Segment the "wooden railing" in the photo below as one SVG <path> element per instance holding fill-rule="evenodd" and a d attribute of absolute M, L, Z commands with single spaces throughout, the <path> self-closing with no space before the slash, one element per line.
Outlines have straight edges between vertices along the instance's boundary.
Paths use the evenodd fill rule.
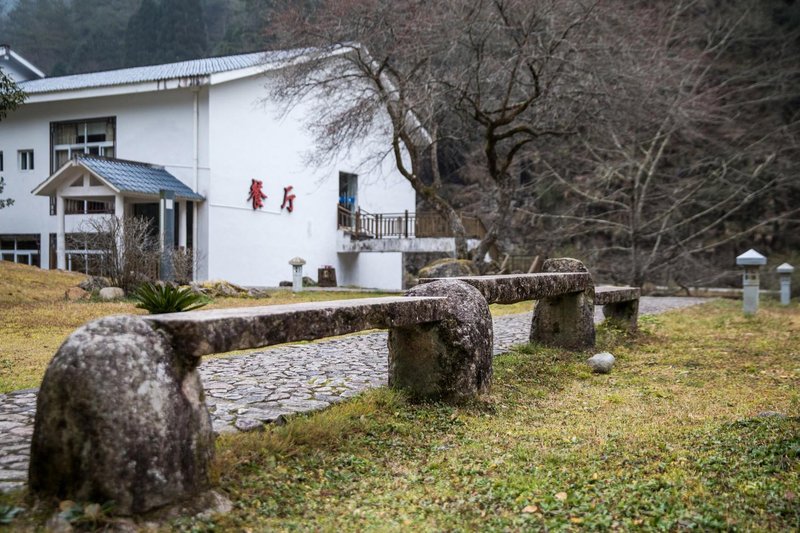
<path fill-rule="evenodd" d="M 351 232 L 358 238 L 414 238 L 453 237 L 453 233 L 445 217 L 437 213 L 386 213 L 374 214 L 360 209 L 355 212 L 349 210 L 340 204 L 337 213 L 337 220 L 338 228 Z M 471 215 L 461 214 L 461 221 L 465 228 L 467 238 L 483 238 L 487 232 L 479 218 Z"/>

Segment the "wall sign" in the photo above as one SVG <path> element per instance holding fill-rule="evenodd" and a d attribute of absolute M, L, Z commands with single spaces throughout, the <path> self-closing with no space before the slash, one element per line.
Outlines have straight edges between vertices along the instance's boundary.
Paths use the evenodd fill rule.
<path fill-rule="evenodd" d="M 290 214 L 293 210 L 293 201 L 296 197 L 296 195 L 292 193 L 293 186 L 284 187 L 284 195 L 283 202 L 280 209 L 286 208 Z"/>
<path fill-rule="evenodd" d="M 263 194 L 263 183 L 261 180 L 257 180 L 253 179 L 250 188 L 248 199 L 250 201 L 252 201 L 252 206 L 253 210 L 255 210 L 263 207 L 262 199 L 267 199 L 267 195 Z"/>

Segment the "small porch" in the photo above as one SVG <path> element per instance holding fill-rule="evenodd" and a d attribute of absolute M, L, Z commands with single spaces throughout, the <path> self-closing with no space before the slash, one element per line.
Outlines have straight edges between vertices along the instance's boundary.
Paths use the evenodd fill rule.
<path fill-rule="evenodd" d="M 341 253 L 378 252 L 455 252 L 455 240 L 446 218 L 437 213 L 417 213 L 406 211 L 402 213 L 370 213 L 359 208 L 354 211 L 339 203 L 337 209 L 337 226 L 340 232 L 336 250 Z M 474 215 L 460 214 L 466 233 L 468 246 L 473 249 L 486 234 L 486 229 L 480 219 Z"/>
<path fill-rule="evenodd" d="M 142 217 L 150 221 L 152 230 L 164 250 L 165 245 L 191 250 L 196 240 L 196 225 L 197 203 L 205 200 L 162 167 L 145 163 L 83 155 L 67 162 L 34 190 L 33 194 L 50 197 L 50 214 L 57 217 L 57 232 L 50 238 L 50 268 L 80 271 L 89 274 L 96 273 L 98 251 L 91 249 L 79 238 L 88 221 L 99 216 L 112 215 L 121 220 L 128 216 Z"/>

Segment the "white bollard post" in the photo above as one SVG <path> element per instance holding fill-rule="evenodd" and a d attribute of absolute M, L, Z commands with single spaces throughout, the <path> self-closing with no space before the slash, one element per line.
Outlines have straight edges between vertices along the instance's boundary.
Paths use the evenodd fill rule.
<path fill-rule="evenodd" d="M 776 270 L 780 277 L 780 300 L 782 305 L 789 305 L 791 298 L 791 276 L 794 270 L 794 267 L 787 263 L 782 263 Z"/>
<path fill-rule="evenodd" d="M 755 315 L 758 309 L 759 303 L 759 267 L 766 264 L 766 257 L 754 250 L 755 249 L 751 249 L 736 258 L 736 262 L 738 266 L 743 266 L 745 270 L 743 277 L 743 311 L 746 316 Z"/>
<path fill-rule="evenodd" d="M 293 283 L 292 288 L 293 292 L 298 292 L 302 291 L 303 285 L 303 265 L 307 263 L 305 260 L 299 257 L 295 257 L 288 262 L 293 268 Z"/>

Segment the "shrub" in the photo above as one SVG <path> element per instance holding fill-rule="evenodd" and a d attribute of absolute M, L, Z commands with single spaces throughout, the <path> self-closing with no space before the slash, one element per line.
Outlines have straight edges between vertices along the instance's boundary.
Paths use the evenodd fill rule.
<path fill-rule="evenodd" d="M 133 298 L 139 303 L 135 306 L 146 310 L 151 314 L 157 314 L 188 311 L 197 309 L 206 305 L 205 297 L 194 292 L 188 287 L 181 288 L 165 284 L 144 283 L 133 293 Z"/>

